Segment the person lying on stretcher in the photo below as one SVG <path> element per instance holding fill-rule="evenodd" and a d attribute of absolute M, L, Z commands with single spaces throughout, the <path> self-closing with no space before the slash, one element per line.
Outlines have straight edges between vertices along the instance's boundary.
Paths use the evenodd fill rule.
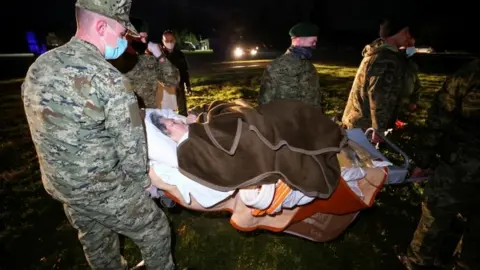
<path fill-rule="evenodd" d="M 176 147 L 182 142 L 188 139 L 188 132 L 189 128 L 187 123 L 191 123 L 195 121 L 196 115 L 189 115 L 189 117 L 185 118 L 167 110 L 151 110 L 146 115 L 145 120 L 146 124 L 151 164 L 151 176 L 160 178 L 169 185 L 176 186 L 182 196 L 177 199 L 182 199 L 186 204 L 190 204 L 191 200 L 190 196 L 194 197 L 203 207 L 209 208 L 231 196 L 236 190 L 225 191 L 221 191 L 207 187 L 196 182 L 179 172 L 177 163 L 165 164 L 165 158 L 162 162 L 153 156 L 157 151 L 160 157 L 168 156 L 170 160 L 177 159 Z M 307 204 L 314 200 L 314 197 L 310 197 L 297 190 L 293 189 L 280 180 L 273 184 L 267 184 L 240 189 L 239 192 L 240 197 L 245 204 L 253 208 L 252 214 L 266 212 L 271 215 L 278 212 L 283 208 L 292 208 L 299 205 Z M 364 175 L 359 168 L 353 169 L 342 170 L 342 176 L 348 185 L 357 196 L 363 199 L 363 195 L 357 184 L 356 180 L 361 179 Z M 164 147 L 160 147 L 153 144 L 165 139 L 173 144 L 172 148 Z M 153 136 L 156 134 L 166 136 Z"/>
<path fill-rule="evenodd" d="M 275 184 L 267 184 L 260 187 L 254 187 L 247 189 L 240 189 L 239 194 L 243 202 L 248 206 L 256 209 L 251 213 L 258 214 L 265 212 L 272 214 L 278 213 L 283 208 L 292 208 L 298 205 L 302 205 L 312 202 L 314 198 L 306 196 L 302 193 L 291 189 L 280 180 Z M 231 196 L 235 191 L 222 192 L 199 184 L 178 172 L 177 168 L 166 166 L 157 162 L 153 162 L 151 167 L 156 175 L 169 184 L 175 185 L 182 195 L 184 201 L 189 204 L 191 194 L 203 207 L 207 208 L 212 206 Z M 188 124 L 193 123 L 197 116 L 191 114 L 185 119 L 177 115 L 171 113 L 165 116 L 159 111 L 149 113 L 149 119 L 145 120 L 152 123 L 161 133 L 169 138 L 178 145 L 188 139 Z M 147 132 L 154 132 L 152 131 L 147 124 Z M 168 117 L 177 117 L 175 118 L 166 118 Z"/>
<path fill-rule="evenodd" d="M 317 242 L 331 241 L 343 232 L 361 210 L 371 207 L 389 173 L 387 167 L 391 165 L 379 162 L 354 140 L 343 144 L 345 138 L 335 125 L 318 111 L 297 103 L 280 102 L 258 109 L 236 103 L 223 103 L 210 105 L 200 112 L 198 119 L 191 115 L 189 119 L 167 110 L 155 109 L 146 109 L 145 121 L 150 169 L 149 175 L 153 184 L 181 206 L 196 211 L 227 211 L 231 213 L 230 222 L 236 230 L 247 231 L 263 229 L 275 232 L 285 232 Z M 251 176 L 244 174 L 252 171 L 254 167 L 253 176 L 263 173 L 280 172 L 265 181 L 250 182 Z M 327 170 L 337 170 L 338 174 L 323 175 L 319 168 Z M 322 186 L 305 185 L 305 183 L 325 183 L 329 190 L 322 190 Z M 331 197 L 320 197 L 331 192 Z M 319 191 L 312 195 L 307 192 Z"/>

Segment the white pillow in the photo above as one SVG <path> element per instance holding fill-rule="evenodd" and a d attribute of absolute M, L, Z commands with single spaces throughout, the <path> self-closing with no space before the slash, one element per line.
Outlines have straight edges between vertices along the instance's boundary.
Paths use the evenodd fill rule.
<path fill-rule="evenodd" d="M 149 160 L 165 164 L 172 167 L 178 167 L 177 152 L 177 145 L 172 139 L 165 135 L 151 122 L 150 115 L 152 113 L 156 113 L 161 115 L 167 118 L 179 119 L 185 122 L 187 118 L 174 113 L 173 110 L 161 109 L 145 109 L 145 122 L 147 141 L 148 154 Z"/>

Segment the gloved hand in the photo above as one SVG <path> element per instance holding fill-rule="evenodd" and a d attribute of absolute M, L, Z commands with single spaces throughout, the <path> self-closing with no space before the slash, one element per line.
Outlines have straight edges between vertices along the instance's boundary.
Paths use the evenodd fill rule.
<path fill-rule="evenodd" d="M 187 87 L 186 89 L 186 93 L 187 95 L 191 95 L 192 94 L 192 90 L 191 87 Z"/>
<path fill-rule="evenodd" d="M 150 52 L 157 58 L 161 56 L 162 54 L 162 50 L 161 52 L 160 47 L 159 45 L 155 43 L 149 42 L 147 47 Z"/>
<path fill-rule="evenodd" d="M 140 39 L 143 43 L 146 43 L 147 42 L 147 38 L 148 34 L 145 32 L 141 32 L 139 33 Z"/>
<path fill-rule="evenodd" d="M 396 120 L 395 125 L 395 129 L 402 129 L 408 124 L 405 122 L 403 122 L 399 120 Z"/>

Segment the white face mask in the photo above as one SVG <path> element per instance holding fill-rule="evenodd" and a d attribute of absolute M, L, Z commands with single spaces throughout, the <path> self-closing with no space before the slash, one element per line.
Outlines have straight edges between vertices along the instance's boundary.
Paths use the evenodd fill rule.
<path fill-rule="evenodd" d="M 413 56 L 416 52 L 416 48 L 413 46 L 411 47 L 407 47 L 405 51 L 406 55 L 409 57 Z"/>
<path fill-rule="evenodd" d="M 175 44 L 176 43 L 168 43 L 166 42 L 164 43 L 166 48 L 170 50 L 172 50 L 174 48 Z"/>

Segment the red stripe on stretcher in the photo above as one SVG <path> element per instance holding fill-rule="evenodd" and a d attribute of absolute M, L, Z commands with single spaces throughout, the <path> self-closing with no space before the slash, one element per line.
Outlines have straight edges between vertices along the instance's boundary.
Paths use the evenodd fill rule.
<path fill-rule="evenodd" d="M 293 219 L 294 222 L 298 222 L 310 217 L 317 213 L 341 215 L 353 213 L 371 207 L 378 193 L 382 188 L 388 176 L 388 168 L 384 168 L 384 176 L 382 182 L 376 189 L 368 204 L 364 202 L 353 192 L 345 181 L 340 181 L 337 188 L 329 199 L 325 200 L 318 199 L 309 204 L 302 206 Z"/>
<path fill-rule="evenodd" d="M 287 228 L 290 224 L 290 223 L 282 227 L 274 227 L 263 225 L 259 225 L 251 227 L 242 227 L 237 224 L 231 219 L 230 220 L 230 224 L 236 229 L 240 231 L 249 232 L 254 231 L 260 229 L 266 230 L 274 232 L 281 232 Z M 182 205 L 181 201 L 169 193 L 165 191 L 164 190 L 165 195 L 176 202 L 178 205 Z M 217 209 L 219 210 L 214 212 L 217 212 L 226 211 L 232 214 L 233 214 L 233 210 L 229 208 L 224 208 L 220 209 Z"/>
<path fill-rule="evenodd" d="M 383 168 L 384 176 L 381 184 L 375 188 L 373 195 L 368 203 L 363 202 L 351 189 L 342 177 L 337 187 L 330 197 L 329 199 L 317 199 L 310 203 L 299 207 L 299 210 L 289 223 L 281 227 L 274 227 L 262 225 L 258 225 L 251 227 L 242 227 L 237 224 L 231 219 L 230 220 L 231 225 L 236 229 L 242 231 L 249 232 L 260 229 L 268 230 L 274 232 L 281 232 L 293 223 L 302 221 L 312 216 L 317 213 L 340 215 L 350 214 L 371 207 L 379 191 L 383 188 L 388 176 L 388 167 Z M 180 205 L 182 204 L 180 200 L 169 193 L 165 192 L 168 197 L 175 201 Z M 224 208 L 217 211 L 227 211 L 233 214 L 233 210 L 228 208 Z"/>

